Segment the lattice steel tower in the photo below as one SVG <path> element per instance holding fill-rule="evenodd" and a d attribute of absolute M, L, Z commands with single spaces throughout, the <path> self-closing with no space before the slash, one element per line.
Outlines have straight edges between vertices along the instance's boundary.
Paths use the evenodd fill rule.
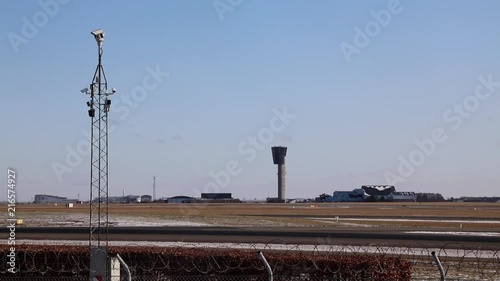
<path fill-rule="evenodd" d="M 90 32 L 96 39 L 98 46 L 98 63 L 90 88 L 85 88 L 81 92 L 90 95 L 90 101 L 86 102 L 89 108 L 88 113 L 91 120 L 91 135 L 90 144 L 91 148 L 90 189 L 90 228 L 89 239 L 90 261 L 90 280 L 109 280 L 109 263 L 107 251 L 108 241 L 108 113 L 112 102 L 108 97 L 116 92 L 114 88 L 108 94 L 108 86 L 106 77 L 101 63 L 103 51 L 102 45 L 105 33 L 102 29 Z"/>

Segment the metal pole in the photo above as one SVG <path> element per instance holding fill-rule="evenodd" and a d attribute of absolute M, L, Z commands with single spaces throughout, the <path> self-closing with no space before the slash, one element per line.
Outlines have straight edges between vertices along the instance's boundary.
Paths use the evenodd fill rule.
<path fill-rule="evenodd" d="M 95 115 L 89 117 L 91 118 L 90 139 L 90 188 L 89 211 L 89 217 L 90 215 L 89 224 L 89 253 L 92 253 L 92 246 L 93 224 L 94 222 L 92 218 L 93 212 L 93 201 L 94 197 L 93 190 L 94 172 L 93 174 L 94 168 L 94 119 Z M 90 109 L 93 109 L 94 101 L 94 89 L 93 84 L 90 85 L 91 91 L 91 96 L 89 114 L 90 115 Z"/>
<path fill-rule="evenodd" d="M 269 281 L 273 281 L 273 273 L 271 268 L 269 264 L 261 251 L 258 251 L 257 253 L 260 259 L 264 264 L 268 273 L 268 278 Z"/>
<path fill-rule="evenodd" d="M 156 178 L 157 177 L 153 176 L 153 194 L 152 201 L 155 201 L 156 197 Z"/>
<path fill-rule="evenodd" d="M 127 280 L 130 281 L 131 281 L 131 275 L 130 270 L 128 266 L 123 260 L 119 254 L 117 254 L 117 258 L 119 261 L 124 267 L 126 271 L 127 275 Z"/>
<path fill-rule="evenodd" d="M 441 278 L 440 279 L 441 281 L 445 281 L 445 274 L 441 263 L 438 256 L 436 255 L 435 251 L 432 251 L 431 255 L 432 255 L 437 266 L 439 270 Z"/>
<path fill-rule="evenodd" d="M 101 129 L 102 109 L 102 104 L 101 106 L 102 98 L 101 75 L 102 67 L 101 63 L 102 55 L 102 48 L 103 47 L 99 46 L 98 53 L 98 69 L 99 67 L 98 74 L 98 106 L 99 108 L 98 113 L 99 113 L 98 117 L 99 121 L 98 124 L 99 140 L 98 145 L 99 157 L 101 158 L 101 152 L 102 152 L 101 148 L 102 140 L 101 141 L 102 133 Z M 99 175 L 100 179 L 97 182 L 98 194 L 99 198 L 97 212 L 98 210 L 97 235 L 98 236 L 97 243 L 98 249 L 101 245 L 101 226 L 102 228 L 101 221 L 101 206 L 102 196 L 101 181 L 102 177 L 101 160 L 99 158 L 98 165 Z"/>

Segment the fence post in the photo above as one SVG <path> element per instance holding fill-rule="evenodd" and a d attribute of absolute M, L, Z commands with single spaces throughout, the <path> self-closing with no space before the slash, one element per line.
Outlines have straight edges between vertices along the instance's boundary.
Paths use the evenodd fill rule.
<path fill-rule="evenodd" d="M 109 259 L 110 265 L 110 270 L 111 268 L 110 275 L 110 281 L 119 281 L 121 280 L 120 271 L 120 264 L 119 260 L 115 257 L 110 257 L 110 261 Z"/>
<path fill-rule="evenodd" d="M 116 255 L 116 256 L 120 263 L 122 264 L 126 271 L 127 276 L 127 280 L 130 281 L 131 281 L 131 275 L 130 270 L 128 266 L 123 260 L 119 254 Z"/>
<path fill-rule="evenodd" d="M 257 251 L 259 252 L 257 253 L 260 259 L 264 264 L 268 273 L 268 278 L 269 281 L 273 281 L 273 273 L 271 268 L 269 264 L 261 251 Z"/>
<path fill-rule="evenodd" d="M 435 251 L 432 251 L 431 253 L 438 268 L 440 273 L 441 278 L 440 279 L 441 281 L 445 281 L 445 274 L 441 263 L 438 256 L 436 255 Z"/>

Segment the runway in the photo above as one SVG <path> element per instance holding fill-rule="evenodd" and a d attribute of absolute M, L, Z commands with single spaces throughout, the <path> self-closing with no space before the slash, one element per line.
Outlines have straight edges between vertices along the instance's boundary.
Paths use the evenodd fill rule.
<path fill-rule="evenodd" d="M 290 244 L 355 245 L 382 244 L 390 246 L 441 246 L 450 243 L 472 248 L 500 249 L 500 237 L 470 234 L 462 235 L 427 233 L 408 233 L 412 229 L 376 229 L 309 227 L 278 228 L 270 227 L 109 227 L 109 241 L 146 241 L 195 242 L 232 243 L 276 243 L 281 242 Z M 23 239 L 38 240 L 48 239 L 53 240 L 84 240 L 89 238 L 89 228 L 83 227 L 24 227 L 18 226 L 16 230 L 16 241 L 21 244 Z M 0 233 L 8 233 L 10 229 L 2 228 Z"/>

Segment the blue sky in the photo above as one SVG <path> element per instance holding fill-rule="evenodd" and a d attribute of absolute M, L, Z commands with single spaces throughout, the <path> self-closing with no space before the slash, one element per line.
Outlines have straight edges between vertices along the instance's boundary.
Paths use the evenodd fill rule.
<path fill-rule="evenodd" d="M 179 195 L 197 196 L 214 182 L 219 192 L 231 192 L 237 198 L 265 198 L 277 194 L 276 168 L 272 163 L 270 146 L 281 145 L 288 146 L 287 169 L 287 197 L 312 197 L 337 190 L 351 190 L 365 184 L 394 184 L 400 191 L 440 192 L 446 197 L 468 195 L 500 196 L 500 85 L 500 47 L 498 1 L 285 1 L 229 0 L 179 1 L 45 1 L 3 1 L 0 5 L 0 73 L 2 84 L 2 127 L 0 167 L 15 167 L 18 172 L 18 200 L 30 200 L 36 194 L 43 193 L 88 199 L 89 173 L 88 156 L 82 154 L 80 163 L 72 166 L 66 161 L 68 148 L 75 151 L 86 139 L 82 131 L 89 129 L 85 95 L 79 92 L 91 82 L 97 61 L 97 47 L 89 32 L 102 27 L 106 32 L 103 62 L 110 87 L 117 87 L 110 116 L 115 128 L 110 134 L 110 195 L 131 194 L 152 194 L 152 176 L 157 176 L 157 197 Z M 262 141 L 277 111 L 285 110 L 293 117 Z M 210 172 L 220 175 L 229 163 L 238 163 L 238 170 L 227 185 L 210 177 Z M 157 73 L 155 84 L 140 101 L 133 97 L 152 71 Z M 441 130 L 443 137 L 423 149 L 414 143 L 432 137 L 434 130 Z M 342 43 L 358 50 L 348 57 L 343 53 Z M 462 116 L 453 107 L 465 102 L 469 102 Z M 247 141 L 250 136 L 257 136 L 258 146 L 253 148 Z M 56 172 L 53 165 L 66 166 L 69 170 Z M 370 41 L 366 44 L 357 44 L 360 35 Z M 481 87 L 482 99 L 475 96 L 476 87 Z M 491 80 L 489 88 L 479 81 Z"/>

